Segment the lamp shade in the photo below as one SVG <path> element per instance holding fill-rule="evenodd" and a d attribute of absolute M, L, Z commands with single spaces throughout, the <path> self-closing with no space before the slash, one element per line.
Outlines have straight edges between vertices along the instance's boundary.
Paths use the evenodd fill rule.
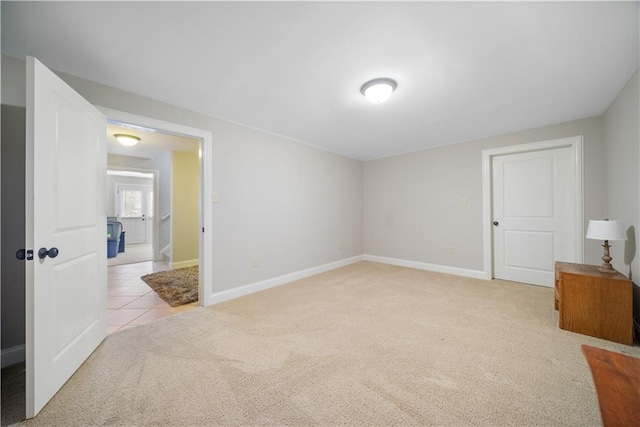
<path fill-rule="evenodd" d="M 586 238 L 598 240 L 627 240 L 624 228 L 621 221 L 613 220 L 590 220 L 589 223 Z"/>

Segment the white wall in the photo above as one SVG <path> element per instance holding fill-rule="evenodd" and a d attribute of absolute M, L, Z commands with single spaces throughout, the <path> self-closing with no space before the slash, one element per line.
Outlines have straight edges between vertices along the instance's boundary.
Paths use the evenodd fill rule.
<path fill-rule="evenodd" d="M 606 184 L 607 218 L 621 220 L 627 231 L 627 242 L 615 241 L 610 242 L 614 268 L 628 276 L 636 283 L 635 292 L 635 310 L 636 314 L 640 313 L 640 279 L 640 257 L 637 250 L 640 221 L 640 175 L 639 171 L 640 159 L 640 100 L 639 73 L 636 72 L 613 101 L 603 116 L 605 148 L 605 156 L 603 164 L 606 170 Z"/>
<path fill-rule="evenodd" d="M 478 271 L 483 270 L 482 201 L 482 170 L 481 153 L 483 149 L 548 140 L 577 135 L 584 135 L 584 198 L 586 218 L 601 218 L 606 211 L 604 189 L 602 121 L 600 116 L 437 148 L 366 162 L 364 166 L 363 228 L 365 254 Z M 585 241 L 585 262 L 596 263 L 601 255 L 597 242 Z M 457 255 L 451 255 L 448 248 L 454 244 L 457 248 Z M 460 206 L 462 197 L 467 200 L 467 207 Z"/>
<path fill-rule="evenodd" d="M 163 152 L 152 158 L 149 162 L 149 169 L 153 169 L 158 171 L 158 181 L 157 186 L 158 190 L 157 199 L 157 211 L 156 216 L 158 229 L 156 234 L 158 241 L 157 250 L 162 251 L 170 242 L 171 236 L 170 231 L 171 227 L 169 218 L 163 220 L 161 219 L 171 212 L 171 152 Z M 159 252 L 155 257 L 159 259 Z"/>

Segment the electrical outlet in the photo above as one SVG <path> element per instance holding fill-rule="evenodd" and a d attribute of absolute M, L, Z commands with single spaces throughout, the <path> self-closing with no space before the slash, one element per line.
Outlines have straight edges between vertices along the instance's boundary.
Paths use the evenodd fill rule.
<path fill-rule="evenodd" d="M 454 245 L 450 247 L 450 253 L 451 255 L 455 255 L 457 252 L 456 246 Z"/>
<path fill-rule="evenodd" d="M 252 258 L 251 263 L 252 267 L 258 267 L 259 265 L 259 259 L 257 258 Z"/>

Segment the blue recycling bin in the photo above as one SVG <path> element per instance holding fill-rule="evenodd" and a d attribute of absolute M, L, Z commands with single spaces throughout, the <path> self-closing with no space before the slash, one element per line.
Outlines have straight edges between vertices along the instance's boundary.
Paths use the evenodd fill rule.
<path fill-rule="evenodd" d="M 118 252 L 124 252 L 124 239 L 121 240 L 121 236 L 124 234 L 123 229 L 122 223 L 115 221 L 107 221 L 107 258 L 113 258 L 117 256 Z M 120 247 L 122 244 L 122 251 L 120 251 Z"/>

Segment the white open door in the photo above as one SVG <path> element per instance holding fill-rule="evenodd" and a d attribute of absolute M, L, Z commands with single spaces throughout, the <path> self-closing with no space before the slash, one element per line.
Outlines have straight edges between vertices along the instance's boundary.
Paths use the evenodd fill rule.
<path fill-rule="evenodd" d="M 502 279 L 553 287 L 554 281 L 554 261 L 576 262 L 576 238 L 575 234 L 576 203 L 575 163 L 572 146 L 553 149 L 502 155 L 493 157 L 493 179 L 494 277 Z"/>
<path fill-rule="evenodd" d="M 34 58 L 27 57 L 26 219 L 26 246 L 33 251 L 33 260 L 26 262 L 26 414 L 29 419 L 39 412 L 103 340 L 106 336 L 107 299 L 106 276 L 106 203 L 103 196 L 106 177 L 106 121 L 105 116 Z"/>

